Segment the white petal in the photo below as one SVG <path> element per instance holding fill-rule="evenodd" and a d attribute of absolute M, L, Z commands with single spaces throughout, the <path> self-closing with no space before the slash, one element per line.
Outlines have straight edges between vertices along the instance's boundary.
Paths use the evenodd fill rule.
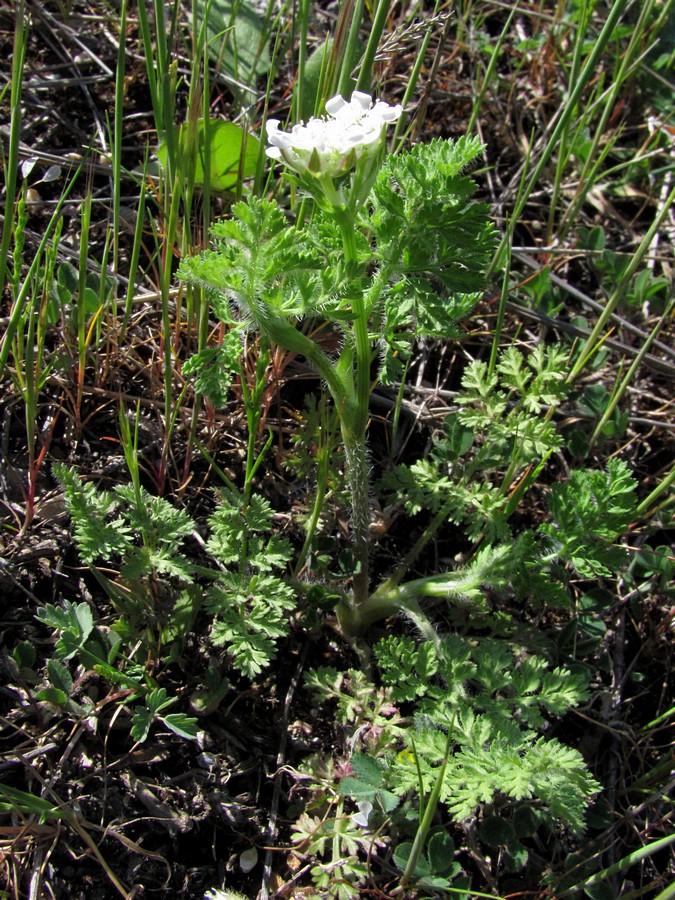
<path fill-rule="evenodd" d="M 361 141 L 362 145 L 367 146 L 379 142 L 382 134 L 382 132 L 380 128 L 374 129 L 364 136 L 363 140 Z"/>
<path fill-rule="evenodd" d="M 289 149 L 293 146 L 293 142 L 288 135 L 283 132 L 275 132 L 268 135 L 268 140 L 271 145 L 283 149 Z"/>
<path fill-rule="evenodd" d="M 343 108 L 348 105 L 347 103 L 341 95 L 337 95 L 326 101 L 325 107 L 328 114 L 334 116 Z"/>
<path fill-rule="evenodd" d="M 358 91 L 353 91 L 351 99 L 351 104 L 354 108 L 359 109 L 366 110 L 370 109 L 372 102 L 372 96 L 366 93 Z"/>
<path fill-rule="evenodd" d="M 246 850 L 241 853 L 239 859 L 241 871 L 245 874 L 249 873 L 256 865 L 258 861 L 258 853 L 257 848 L 253 847 Z"/>
<path fill-rule="evenodd" d="M 368 139 L 365 131 L 352 129 L 346 136 L 347 142 L 351 145 L 357 145 L 362 143 Z"/>
<path fill-rule="evenodd" d="M 279 120 L 271 119 L 267 122 L 268 143 L 272 145 L 266 154 L 273 159 L 280 159 L 296 171 L 337 177 L 345 173 L 362 157 L 370 158 L 376 153 L 383 139 L 386 126 L 398 119 L 402 112 L 400 104 L 394 107 L 378 99 L 373 105 L 371 95 L 354 90 L 350 103 L 346 102 L 342 96 L 336 95 L 326 102 L 327 115 L 323 117 L 311 117 L 306 124 L 299 122 L 286 131 L 279 130 Z"/>
<path fill-rule="evenodd" d="M 380 118 L 383 123 L 391 123 L 398 120 L 402 113 L 402 106 L 399 104 L 393 107 L 389 106 L 386 104 L 382 104 L 382 108 L 378 112 Z"/>

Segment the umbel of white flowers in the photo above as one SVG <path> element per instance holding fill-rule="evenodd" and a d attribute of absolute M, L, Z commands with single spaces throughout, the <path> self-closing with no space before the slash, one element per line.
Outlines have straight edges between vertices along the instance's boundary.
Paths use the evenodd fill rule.
<path fill-rule="evenodd" d="M 373 159 L 378 153 L 384 139 L 386 126 L 398 120 L 402 112 L 401 105 L 392 106 L 380 100 L 374 102 L 369 94 L 354 91 L 349 103 L 339 94 L 326 102 L 327 117 L 310 118 L 307 124 L 295 124 L 290 132 L 280 131 L 279 120 L 269 119 L 266 124 L 268 140 L 271 146 L 266 149 L 268 157 L 280 160 L 301 176 L 308 175 L 321 179 L 339 177 L 357 166 L 360 160 Z"/>

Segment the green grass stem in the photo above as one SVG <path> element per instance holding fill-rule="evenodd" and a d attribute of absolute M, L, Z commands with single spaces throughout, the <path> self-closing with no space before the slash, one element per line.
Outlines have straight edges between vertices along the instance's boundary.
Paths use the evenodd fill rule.
<path fill-rule="evenodd" d="M 596 75 L 599 64 L 607 46 L 613 38 L 615 30 L 625 12 L 626 6 L 624 0 L 614 0 L 605 21 L 579 74 L 577 82 L 560 108 L 557 120 L 530 175 L 526 188 L 522 192 L 519 204 L 515 206 L 512 215 L 514 220 L 519 220 L 522 213 L 552 156 L 558 147 L 562 136 L 577 113 L 578 105 L 588 85 Z M 502 263 L 508 238 L 504 235 L 490 266 L 489 275 Z"/>
<path fill-rule="evenodd" d="M 670 835 L 654 841 L 627 855 L 617 862 L 581 882 L 558 893 L 557 896 L 562 900 L 566 897 L 576 896 L 580 890 L 584 890 L 605 882 L 612 877 L 626 871 L 636 864 L 651 857 L 655 854 L 675 843 L 675 834 Z"/>
<path fill-rule="evenodd" d="M 127 0 L 121 0 L 119 18 L 119 39 L 115 80 L 114 122 L 112 142 L 113 210 L 112 233 L 113 237 L 112 250 L 112 270 L 115 281 L 113 295 L 116 301 L 118 286 L 117 278 L 119 265 L 120 215 L 121 201 L 122 177 L 122 156 L 124 109 L 124 85 L 126 65 Z"/>
<path fill-rule="evenodd" d="M 474 130 L 488 90 L 494 77 L 502 48 L 507 37 L 514 17 L 520 6 L 519 0 L 514 4 L 503 27 L 496 44 L 492 50 L 489 62 L 479 88 L 477 88 L 471 114 L 466 129 L 467 133 L 471 134 Z"/>
<path fill-rule="evenodd" d="M 399 886 L 401 890 L 405 890 L 411 881 L 423 850 L 426 839 L 438 807 L 446 769 L 451 752 L 452 742 L 451 732 L 448 730 L 444 755 L 430 795 L 424 806 L 424 811 L 421 817 L 404 873 L 401 878 Z"/>
<path fill-rule="evenodd" d="M 615 144 L 619 134 L 608 129 L 610 118 L 615 111 L 620 98 L 627 92 L 627 83 L 636 72 L 646 53 L 643 48 L 648 32 L 650 19 L 653 15 L 656 0 L 649 0 L 640 7 L 638 20 L 632 30 L 628 46 L 617 57 L 617 69 L 612 75 L 609 86 L 600 99 L 602 103 L 602 109 L 599 120 L 595 125 L 592 141 L 586 152 L 584 162 L 577 178 L 578 186 L 572 201 L 561 218 L 557 231 L 558 238 L 566 234 L 576 220 L 582 205 L 597 181 L 603 163 Z M 590 116 L 584 116 L 576 131 L 580 133 Z M 557 207 L 557 202 L 551 204 L 551 216 Z M 556 190 L 560 187 L 561 178 L 556 180 Z M 552 233 L 552 219 L 549 230 L 549 240 Z"/>
<path fill-rule="evenodd" d="M 0 284 L 4 284 L 5 280 L 10 276 L 7 263 L 14 225 L 14 210 L 16 198 L 17 179 L 22 123 L 22 95 L 23 75 L 27 38 L 25 0 L 19 0 L 16 9 L 11 79 L 9 142 L 7 158 L 3 160 L 5 176 L 4 216 L 0 246 Z M 0 374 L 4 366 L 0 361 Z"/>
<path fill-rule="evenodd" d="M 412 67 L 410 75 L 407 80 L 404 94 L 401 101 L 403 112 L 396 124 L 392 140 L 392 152 L 396 153 L 403 148 L 408 130 L 409 117 L 405 110 L 412 101 L 418 86 L 423 67 L 426 60 L 429 45 L 435 26 L 433 18 L 426 29 Z M 437 17 L 441 4 L 441 0 L 437 0 L 432 17 Z"/>
<path fill-rule="evenodd" d="M 641 501 L 636 510 L 637 515 L 640 517 L 652 516 L 656 510 L 652 507 L 664 493 L 668 492 L 675 482 L 675 466 L 673 466 L 669 472 L 650 493 L 648 496 Z M 671 499 L 661 506 L 673 504 L 673 497 Z"/>
<path fill-rule="evenodd" d="M 646 339 L 640 347 L 625 375 L 615 387 L 606 408 L 597 423 L 590 440 L 591 447 L 600 437 L 606 424 L 612 417 L 618 405 L 633 381 L 636 374 L 661 330 L 668 321 L 675 306 L 675 300 L 671 300 L 670 305 L 657 322 Z"/>
<path fill-rule="evenodd" d="M 355 0 L 343 55 L 340 61 L 340 69 L 337 90 L 345 99 L 349 100 L 355 85 L 352 68 L 356 53 L 358 52 L 359 38 L 365 7 L 365 0 Z M 369 88 L 357 88 L 366 92 Z M 363 71 L 363 63 L 360 70 Z"/>
<path fill-rule="evenodd" d="M 574 381 L 584 369 L 587 363 L 603 343 L 603 333 L 608 322 L 619 303 L 624 297 L 633 278 L 643 263 L 649 251 L 655 236 L 659 231 L 663 223 L 670 214 L 672 205 L 675 201 L 675 186 L 660 208 L 613 291 L 609 297 L 592 330 L 568 377 L 570 383 Z"/>
<path fill-rule="evenodd" d="M 43 261 L 45 253 L 49 247 L 61 221 L 61 213 L 64 205 L 73 189 L 84 163 L 82 162 L 63 191 L 49 220 L 23 282 L 12 305 L 11 310 L 0 345 L 0 379 L 4 374 L 12 344 L 19 328 L 25 320 L 37 274 Z"/>
<path fill-rule="evenodd" d="M 147 151 L 139 181 L 139 192 L 129 269 L 129 273 L 123 318 L 120 330 L 119 341 L 123 341 L 131 316 L 136 288 L 136 280 L 143 241 L 143 235 L 145 219 L 147 184 L 147 173 L 148 157 Z"/>

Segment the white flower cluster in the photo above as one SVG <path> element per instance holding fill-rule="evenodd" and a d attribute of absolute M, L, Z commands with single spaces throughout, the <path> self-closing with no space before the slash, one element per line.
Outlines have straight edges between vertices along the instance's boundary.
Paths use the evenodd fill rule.
<path fill-rule="evenodd" d="M 280 120 L 271 119 L 266 122 L 268 140 L 271 145 L 265 152 L 271 159 L 280 159 L 296 172 L 317 176 L 337 177 L 348 171 L 362 158 L 369 158 L 377 155 L 387 125 L 397 121 L 403 111 L 401 105 L 392 106 L 380 100 L 373 103 L 370 95 L 355 90 L 349 103 L 339 94 L 326 102 L 328 117 L 312 118 L 305 124 L 295 124 L 290 132 L 279 131 Z"/>

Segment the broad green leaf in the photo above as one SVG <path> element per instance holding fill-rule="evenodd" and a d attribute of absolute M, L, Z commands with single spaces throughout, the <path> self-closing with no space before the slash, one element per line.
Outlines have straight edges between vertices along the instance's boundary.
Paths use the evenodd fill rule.
<path fill-rule="evenodd" d="M 401 871 L 405 871 L 414 845 L 410 842 L 406 842 L 399 845 L 394 852 L 393 857 L 395 864 Z M 422 856 L 420 856 L 415 867 L 414 876 L 418 878 L 423 878 L 431 875 L 432 873 L 430 865 L 427 859 Z"/>
<path fill-rule="evenodd" d="M 513 821 L 513 825 L 517 838 L 527 837 L 533 835 L 537 830 L 541 823 L 540 816 L 530 806 L 524 805 L 520 805 L 514 810 Z"/>
<path fill-rule="evenodd" d="M 455 845 L 451 837 L 444 831 L 438 831 L 430 836 L 427 843 L 427 854 L 432 873 L 436 876 L 448 875 L 456 868 L 460 868 L 456 864 L 454 860 Z"/>
<path fill-rule="evenodd" d="M 143 707 L 138 707 L 134 712 L 131 731 L 131 736 L 134 741 L 141 743 L 147 739 L 153 719 L 153 716 L 149 710 Z"/>
<path fill-rule="evenodd" d="M 12 652 L 13 659 L 19 669 L 30 669 L 34 664 L 36 657 L 35 649 L 32 643 L 25 641 L 19 641 L 14 648 Z"/>
<path fill-rule="evenodd" d="M 505 848 L 504 853 L 504 861 L 506 870 L 510 872 L 516 872 L 522 870 L 527 864 L 529 854 L 527 848 L 518 841 L 514 841 Z"/>
<path fill-rule="evenodd" d="M 325 110 L 317 107 L 317 101 L 321 94 L 322 88 L 325 89 L 325 78 L 334 43 L 333 37 L 329 37 L 315 49 L 306 61 L 302 81 L 302 94 L 299 98 L 298 106 L 300 119 L 306 121 L 313 116 L 320 116 L 325 114 Z M 360 41 L 356 41 L 353 48 L 353 55 L 349 66 L 350 70 L 354 70 L 363 54 L 365 47 Z M 295 87 L 300 83 L 299 78 Z"/>
<path fill-rule="evenodd" d="M 514 837 L 514 831 L 511 825 L 501 817 L 497 816 L 490 816 L 485 819 L 480 828 L 479 832 L 481 839 L 494 848 L 500 845 L 505 845 L 512 841 Z"/>
<path fill-rule="evenodd" d="M 46 702 L 59 707 L 65 707 L 68 701 L 68 695 L 63 691 L 59 689 L 51 687 L 47 687 L 37 692 L 35 696 L 38 701 Z"/>
<path fill-rule="evenodd" d="M 190 174 L 197 186 L 203 186 L 205 179 L 205 153 L 209 152 L 209 182 L 211 190 L 224 191 L 234 188 L 240 180 L 240 169 L 242 178 L 252 177 L 255 173 L 259 151 L 259 140 L 234 123 L 210 119 L 208 131 L 208 148 L 204 124 L 205 120 L 200 119 L 197 124 L 197 146 L 192 154 L 190 145 L 192 138 L 190 126 L 186 123 L 179 127 L 179 142 L 182 164 L 185 168 L 190 167 Z M 164 143 L 157 148 L 157 156 L 164 167 L 167 162 L 167 149 Z"/>
<path fill-rule="evenodd" d="M 76 269 L 68 262 L 62 262 L 59 267 L 57 276 L 58 284 L 64 288 L 71 296 L 77 291 L 79 283 L 79 277 Z"/>
<path fill-rule="evenodd" d="M 173 713 L 163 717 L 162 720 L 167 727 L 178 736 L 190 739 L 196 738 L 198 730 L 197 719 L 193 717 L 190 717 L 183 713 Z"/>
<path fill-rule="evenodd" d="M 98 294 L 91 287 L 85 287 L 82 298 L 78 300 L 78 304 L 82 304 L 85 312 L 88 317 L 94 315 L 99 309 L 101 305 Z"/>
<path fill-rule="evenodd" d="M 218 69 L 224 72 L 243 85 L 253 85 L 257 77 L 267 72 L 270 66 L 270 58 L 268 42 L 264 33 L 262 16 L 250 5 L 244 1 L 234 3 L 229 0 L 211 0 L 208 6 L 207 18 L 205 23 L 210 57 Z M 204 22 L 204 9 L 206 5 L 203 0 L 199 0 L 195 5 L 196 20 L 200 27 Z"/>
<path fill-rule="evenodd" d="M 382 787 L 382 771 L 378 761 L 374 758 L 365 754 L 355 754 L 351 760 L 352 768 L 355 776 L 360 780 L 375 787 Z"/>
<path fill-rule="evenodd" d="M 52 686 L 62 692 L 67 696 L 72 692 L 73 684 L 73 680 L 69 670 L 65 664 L 56 659 L 49 659 L 47 663 L 47 673 Z"/>

